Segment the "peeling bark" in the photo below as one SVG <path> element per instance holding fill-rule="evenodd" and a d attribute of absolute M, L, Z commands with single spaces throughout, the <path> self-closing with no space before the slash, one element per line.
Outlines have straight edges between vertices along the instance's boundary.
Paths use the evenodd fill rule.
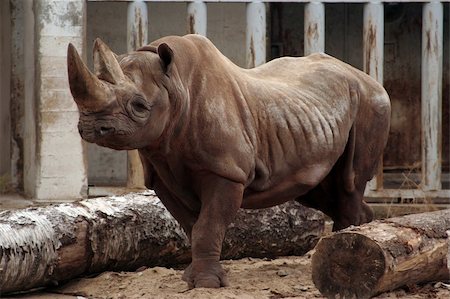
<path fill-rule="evenodd" d="M 312 260 L 312 274 L 314 283 L 321 293 L 329 298 L 369 298 L 383 292 L 395 289 L 401 286 L 450 279 L 449 264 L 449 239 L 447 232 L 450 228 L 450 210 L 438 211 L 393 218 L 372 222 L 359 227 L 353 227 L 324 238 L 317 245 Z"/>
<path fill-rule="evenodd" d="M 167 266 L 190 262 L 190 249 L 187 238 L 179 225 L 152 192 L 120 196 L 100 198 L 36 208 L 0 212 L 0 294 L 16 291 L 20 291 L 65 281 L 81 275 L 109 270 L 116 271 L 134 270 L 142 266 Z M 324 228 L 324 220 L 321 214 L 293 202 L 273 208 L 260 210 L 241 210 L 227 233 L 222 258 L 241 258 L 247 256 L 274 256 L 292 254 L 303 254 L 315 246 Z"/>

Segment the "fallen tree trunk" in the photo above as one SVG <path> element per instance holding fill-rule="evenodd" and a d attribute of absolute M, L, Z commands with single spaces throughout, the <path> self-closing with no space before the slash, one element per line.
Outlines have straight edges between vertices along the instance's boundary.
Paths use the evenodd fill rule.
<path fill-rule="evenodd" d="M 20 291 L 65 281 L 83 274 L 95 273 L 107 270 L 134 270 L 142 266 L 166 266 L 190 262 L 190 249 L 187 238 L 181 228 L 152 192 L 142 194 L 129 194 L 125 196 L 93 199 L 67 204 L 12 211 L 4 211 L 0 213 L 0 295 L 9 292 Z M 272 256 L 292 254 L 303 254 L 315 246 L 324 228 L 324 220 L 321 214 L 295 203 L 290 203 L 282 206 L 257 211 L 241 210 L 227 233 L 222 258 L 239 258 L 247 256 Z"/>
<path fill-rule="evenodd" d="M 321 293 L 329 298 L 369 298 L 380 293 L 398 288 L 402 286 L 433 281 L 450 280 L 449 263 L 450 256 L 449 249 L 449 238 L 447 232 L 450 228 L 450 210 L 438 211 L 411 215 L 372 222 L 359 227 L 352 227 L 323 238 L 318 244 L 312 258 L 312 276 L 314 283 Z"/>

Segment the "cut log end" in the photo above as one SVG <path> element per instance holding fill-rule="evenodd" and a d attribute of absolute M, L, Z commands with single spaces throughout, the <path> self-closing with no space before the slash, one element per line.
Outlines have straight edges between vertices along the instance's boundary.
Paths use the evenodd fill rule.
<path fill-rule="evenodd" d="M 450 279 L 449 264 L 449 239 L 446 232 L 450 229 L 450 209 L 438 211 L 374 221 L 358 227 L 351 227 L 327 237 L 319 242 L 312 260 L 312 270 L 313 280 L 318 289 L 326 296 L 330 298 L 367 298 L 402 286 L 433 281 L 441 281 Z"/>
<path fill-rule="evenodd" d="M 327 237 L 322 239 L 316 247 L 316 251 L 312 258 L 312 278 L 314 283 L 321 293 L 329 298 L 336 298 L 337 293 L 339 298 L 370 298 L 374 290 L 385 272 L 385 260 L 383 252 L 378 244 L 366 236 L 359 234 L 342 232 L 339 238 L 333 237 L 334 238 Z"/>

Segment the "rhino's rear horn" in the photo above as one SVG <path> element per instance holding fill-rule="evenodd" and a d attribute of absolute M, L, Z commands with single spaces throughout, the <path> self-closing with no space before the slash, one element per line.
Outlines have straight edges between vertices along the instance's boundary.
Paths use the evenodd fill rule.
<path fill-rule="evenodd" d="M 67 57 L 68 74 L 70 89 L 75 101 L 79 107 L 79 108 L 93 110 L 97 108 L 101 103 L 107 99 L 103 84 L 93 73 L 91 73 L 79 55 L 73 44 L 69 43 Z"/>
<path fill-rule="evenodd" d="M 94 45 L 93 53 L 94 59 L 94 70 L 95 74 L 101 79 L 109 82 L 113 84 L 116 84 L 124 79 L 125 77 L 121 68 L 116 58 L 116 56 L 106 44 L 100 39 L 96 38 Z"/>

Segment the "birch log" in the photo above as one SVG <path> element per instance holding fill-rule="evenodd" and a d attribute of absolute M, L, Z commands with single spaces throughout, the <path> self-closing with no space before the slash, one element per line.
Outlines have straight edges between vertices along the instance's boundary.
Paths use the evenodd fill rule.
<path fill-rule="evenodd" d="M 312 258 L 312 276 L 314 283 L 321 293 L 329 298 L 369 298 L 383 292 L 395 289 L 402 286 L 433 281 L 450 280 L 449 263 L 449 239 L 447 232 L 450 228 L 450 210 L 440 211 L 416 214 L 371 222 L 362 226 L 349 228 L 324 238 L 317 244 L 315 253 Z"/>
<path fill-rule="evenodd" d="M 190 262 L 190 249 L 187 238 L 182 229 L 152 192 L 114 197 L 99 198 L 50 206 L 11 211 L 0 212 L 0 295 L 15 291 L 22 291 L 67 280 L 83 274 L 95 273 L 107 270 L 134 270 L 142 266 L 165 266 Z M 247 256 L 272 256 L 292 254 L 302 255 L 315 246 L 324 228 L 324 220 L 321 214 L 295 203 L 291 203 L 280 206 L 256 211 L 241 210 L 228 231 L 224 245 L 222 258 L 239 258 Z"/>

